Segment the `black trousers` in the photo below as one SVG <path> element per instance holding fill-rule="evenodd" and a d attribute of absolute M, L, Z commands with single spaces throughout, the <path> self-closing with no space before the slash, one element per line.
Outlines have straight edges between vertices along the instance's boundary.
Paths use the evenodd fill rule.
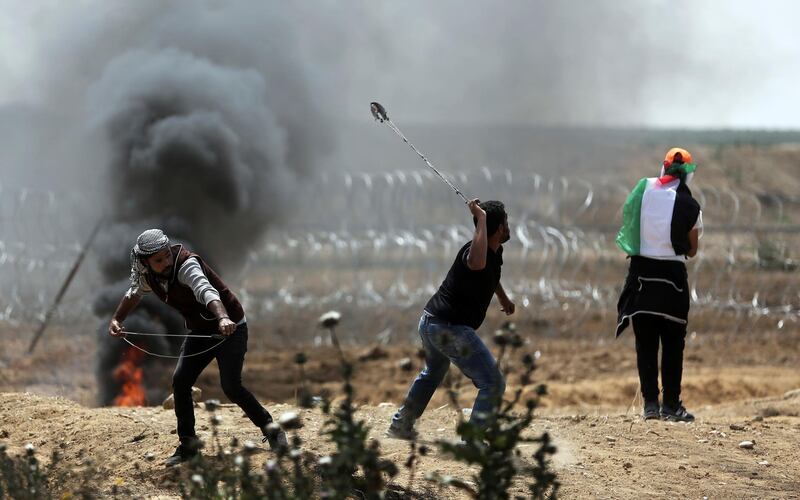
<path fill-rule="evenodd" d="M 235 332 L 217 347 L 202 355 L 190 357 L 180 357 L 173 376 L 173 389 L 178 436 L 183 441 L 195 437 L 195 420 L 191 389 L 202 371 L 215 357 L 219 366 L 221 385 L 223 390 L 228 399 L 237 404 L 257 427 L 261 427 L 273 421 L 271 415 L 242 384 L 241 375 L 245 354 L 247 350 L 248 330 L 246 323 L 238 326 Z M 201 338 L 187 338 L 181 349 L 182 356 L 203 351 L 219 342 L 218 340 Z M 209 332 L 192 332 L 198 334 L 209 334 Z"/>
<path fill-rule="evenodd" d="M 632 321 L 636 341 L 637 365 L 641 385 L 642 395 L 645 401 L 657 401 L 659 396 L 658 375 L 659 368 L 658 361 L 659 341 L 662 347 L 661 372 L 663 391 L 663 404 L 675 409 L 680 403 L 680 399 L 683 363 L 683 353 L 685 345 L 686 326 L 664 318 L 648 314 L 636 314 Z"/>

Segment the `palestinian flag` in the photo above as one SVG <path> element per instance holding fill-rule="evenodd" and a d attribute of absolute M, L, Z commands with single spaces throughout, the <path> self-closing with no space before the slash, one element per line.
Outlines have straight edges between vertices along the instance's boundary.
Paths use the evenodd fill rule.
<path fill-rule="evenodd" d="M 641 255 L 663 257 L 682 255 L 674 250 L 683 248 L 683 240 L 686 235 L 681 231 L 677 231 L 678 227 L 686 228 L 686 221 L 690 219 L 689 228 L 693 226 L 699 214 L 699 205 L 692 199 L 692 203 L 683 203 L 687 196 L 691 199 L 685 180 L 696 171 L 696 165 L 687 163 L 667 166 L 661 177 L 645 178 L 641 179 L 629 195 L 623 207 L 622 216 L 622 226 L 616 238 L 616 245 L 630 256 Z"/>

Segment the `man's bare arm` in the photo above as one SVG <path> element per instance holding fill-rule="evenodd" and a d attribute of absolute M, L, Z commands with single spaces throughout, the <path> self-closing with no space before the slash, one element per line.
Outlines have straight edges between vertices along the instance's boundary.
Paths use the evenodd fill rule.
<path fill-rule="evenodd" d="M 226 336 L 231 335 L 236 329 L 236 324 L 230 319 L 226 310 L 223 304 L 220 300 L 213 300 L 208 303 L 207 307 L 214 315 L 218 321 L 219 332 Z"/>
<path fill-rule="evenodd" d="M 699 229 L 692 229 L 689 233 L 689 238 L 690 248 L 687 254 L 688 257 L 694 257 L 697 253 L 699 246 Z"/>
<path fill-rule="evenodd" d="M 130 295 L 126 294 L 121 300 L 109 324 L 109 335 L 120 337 L 125 335 L 122 327 L 122 323 L 141 301 L 141 296 L 134 294 Z"/>
<path fill-rule="evenodd" d="M 502 307 L 502 311 L 506 313 L 506 315 L 512 315 L 515 311 L 515 306 L 514 302 L 509 299 L 502 285 L 499 281 L 495 291 L 495 293 Z"/>
<path fill-rule="evenodd" d="M 471 270 L 476 271 L 484 269 L 486 265 L 486 259 L 488 244 L 488 239 L 486 223 L 486 214 L 479 205 L 480 201 L 476 199 L 469 202 L 468 207 L 473 216 L 477 219 L 477 223 L 473 239 L 468 252 L 466 265 Z"/>

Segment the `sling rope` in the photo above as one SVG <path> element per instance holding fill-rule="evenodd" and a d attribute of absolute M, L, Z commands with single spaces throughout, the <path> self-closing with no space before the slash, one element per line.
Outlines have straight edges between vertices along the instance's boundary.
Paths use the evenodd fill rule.
<path fill-rule="evenodd" d="M 125 331 L 125 335 L 146 336 L 169 337 L 200 338 L 220 339 L 218 343 L 200 352 L 186 355 L 181 354 L 177 356 L 154 353 L 147 350 L 133 343 L 125 337 L 120 338 L 133 347 L 151 356 L 168 359 L 177 359 L 195 357 L 206 353 L 214 349 L 227 340 L 227 337 L 218 334 L 210 335 L 178 334 L 162 334 L 139 332 L 131 332 Z"/>

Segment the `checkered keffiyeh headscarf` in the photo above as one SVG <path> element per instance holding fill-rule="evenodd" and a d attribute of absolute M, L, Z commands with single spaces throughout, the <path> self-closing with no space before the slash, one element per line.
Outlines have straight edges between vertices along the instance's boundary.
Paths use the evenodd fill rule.
<path fill-rule="evenodd" d="M 148 229 L 139 235 L 136 243 L 131 252 L 131 273 L 130 280 L 132 289 L 138 289 L 140 282 L 147 270 L 146 266 L 140 261 L 141 257 L 146 257 L 157 253 L 170 245 L 169 239 L 163 231 L 159 229 Z"/>

